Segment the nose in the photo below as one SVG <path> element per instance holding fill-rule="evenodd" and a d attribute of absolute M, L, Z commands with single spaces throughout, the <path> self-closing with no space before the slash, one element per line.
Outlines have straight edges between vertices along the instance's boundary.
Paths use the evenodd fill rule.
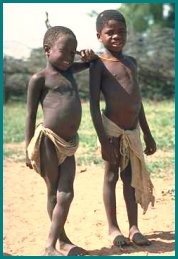
<path fill-rule="evenodd" d="M 122 37 L 117 33 L 116 32 L 113 36 L 114 39 L 120 39 Z"/>

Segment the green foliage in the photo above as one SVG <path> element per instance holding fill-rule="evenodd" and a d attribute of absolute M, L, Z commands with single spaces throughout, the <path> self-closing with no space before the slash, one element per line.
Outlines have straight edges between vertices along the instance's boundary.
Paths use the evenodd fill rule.
<path fill-rule="evenodd" d="M 174 102 L 170 101 L 155 102 L 147 101 L 148 102 L 144 102 L 144 107 L 146 115 L 148 121 L 153 135 L 156 140 L 157 146 L 158 149 L 165 150 L 169 150 L 174 149 L 175 143 L 175 112 Z"/>
<path fill-rule="evenodd" d="M 77 165 L 80 166 L 96 165 L 101 165 L 102 161 L 101 157 L 97 156 L 99 157 L 95 156 L 97 155 L 85 153 L 84 154 L 83 153 L 81 157 L 81 155 L 79 156 L 76 155 L 76 157 Z"/>
<path fill-rule="evenodd" d="M 25 162 L 25 159 L 24 152 L 15 150 L 14 152 L 14 149 L 7 149 L 6 151 L 5 149 L 3 156 L 4 154 L 4 158 L 10 158 L 14 160 L 14 161 L 21 162 Z"/>
<path fill-rule="evenodd" d="M 46 65 L 46 61 L 45 54 L 43 48 L 35 48 L 37 49 L 32 49 L 31 54 L 28 60 L 27 61 L 28 68 L 30 73 L 32 74 L 43 69 Z"/>
<path fill-rule="evenodd" d="M 174 61 L 175 50 L 174 33 L 174 29 L 165 28 L 164 29 L 151 31 L 144 35 L 136 34 L 128 36 L 128 40 L 125 49 L 125 53 L 136 58 L 138 65 L 138 76 L 139 83 L 143 97 L 149 98 L 153 100 L 161 100 L 164 98 L 172 98 L 174 95 L 175 82 L 174 81 L 175 72 Z"/>
<path fill-rule="evenodd" d="M 175 11 L 175 4 L 171 3 L 145 3 L 141 4 L 137 3 L 132 3 L 130 4 L 122 4 L 120 10 L 125 15 L 128 26 L 128 40 L 125 49 L 125 53 L 136 58 L 138 65 L 138 77 L 141 90 L 143 97 L 149 98 L 153 100 L 160 100 L 174 97 L 175 85 L 174 79 L 175 73 L 174 61 L 175 57 L 175 37 L 174 33 Z M 167 15 L 164 14 L 165 9 L 167 9 Z"/>
<path fill-rule="evenodd" d="M 4 143 L 18 143 L 24 141 L 25 129 L 26 106 L 27 105 L 23 102 L 16 102 L 10 101 L 12 102 L 8 102 L 8 104 L 4 105 L 3 114 L 3 139 Z M 37 119 L 37 124 L 42 118 L 42 112 L 40 108 L 39 107 Z"/>
<path fill-rule="evenodd" d="M 5 104 L 8 100 L 15 98 L 21 99 L 26 97 L 27 85 L 29 80 L 32 75 L 33 74 L 38 71 L 45 67 L 45 56 L 42 48 L 38 48 L 40 49 L 34 49 L 31 51 L 31 55 L 28 60 L 21 60 L 13 58 L 14 57 L 6 56 L 4 58 L 4 100 Z"/>
<path fill-rule="evenodd" d="M 120 9 L 119 9 L 124 15 L 126 19 L 129 30 L 142 33 L 148 30 L 151 30 L 155 28 L 159 29 L 165 27 L 174 28 L 175 18 L 175 4 L 173 3 L 124 3 L 126 4 L 122 4 Z M 165 16 L 165 9 L 167 10 L 167 14 Z"/>
<path fill-rule="evenodd" d="M 24 127 L 25 123 L 25 114 L 26 110 L 25 108 L 25 104 L 20 102 L 16 103 L 15 102 L 11 102 L 7 104 L 9 105 L 4 105 L 3 116 L 3 133 L 4 143 L 11 143 L 22 142 L 24 139 L 24 135 L 25 131 Z"/>
<path fill-rule="evenodd" d="M 150 162 L 146 164 L 148 172 L 151 172 L 152 176 L 156 177 L 160 177 L 161 174 L 161 177 L 165 177 L 165 176 L 167 173 L 169 169 L 173 164 L 174 166 L 174 157 L 170 157 L 172 158 L 164 158 L 164 160 L 158 159 L 160 160 L 156 161 Z"/>
<path fill-rule="evenodd" d="M 76 72 L 75 77 L 78 87 L 80 96 L 82 100 L 88 100 L 89 98 L 89 71 L 88 69 L 83 71 L 79 73 L 77 73 Z"/>

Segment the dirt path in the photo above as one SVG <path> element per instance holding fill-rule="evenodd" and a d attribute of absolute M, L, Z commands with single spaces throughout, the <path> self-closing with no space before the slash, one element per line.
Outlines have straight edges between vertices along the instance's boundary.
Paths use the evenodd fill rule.
<path fill-rule="evenodd" d="M 156 194 L 156 203 L 154 208 L 150 208 L 146 215 L 142 215 L 142 209 L 139 210 L 139 225 L 140 229 L 152 242 L 151 247 L 141 247 L 133 246 L 126 248 L 122 251 L 116 247 L 112 247 L 107 235 L 107 227 L 105 214 L 102 199 L 102 190 L 103 172 L 101 167 L 87 167 L 86 172 L 80 173 L 81 168 L 77 168 L 77 172 L 75 182 L 75 196 L 66 225 L 66 231 L 71 239 L 74 243 L 83 247 L 89 251 L 90 255 L 105 255 L 118 256 L 116 255 L 141 256 L 171 256 L 175 255 L 174 240 L 174 228 L 175 224 L 174 217 L 174 199 L 171 190 L 174 189 L 174 179 L 172 174 L 167 177 L 157 179 L 153 178 Z M 4 161 L 4 224 L 3 235 L 4 255 L 23 256 L 39 256 L 43 254 L 43 250 L 48 233 L 49 225 L 49 220 L 46 211 L 46 187 L 41 177 L 28 168 L 22 163 L 8 159 Z M 122 184 L 120 180 L 117 189 L 118 217 L 123 234 L 128 235 L 128 225 L 125 208 L 122 196 Z"/>

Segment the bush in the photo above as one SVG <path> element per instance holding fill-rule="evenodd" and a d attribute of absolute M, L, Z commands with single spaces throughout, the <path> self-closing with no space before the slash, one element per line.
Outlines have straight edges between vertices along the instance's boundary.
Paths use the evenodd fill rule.
<path fill-rule="evenodd" d="M 174 84 L 175 86 L 174 78 L 175 74 L 174 67 L 174 54 L 175 50 L 174 35 L 174 30 L 170 28 L 163 28 L 163 29 L 152 31 L 143 36 L 140 34 L 135 34 L 128 39 L 128 41 L 125 52 L 130 55 L 136 58 L 138 63 L 138 74 L 139 82 L 142 93 L 143 96 L 155 100 L 170 98 L 174 97 Z"/>

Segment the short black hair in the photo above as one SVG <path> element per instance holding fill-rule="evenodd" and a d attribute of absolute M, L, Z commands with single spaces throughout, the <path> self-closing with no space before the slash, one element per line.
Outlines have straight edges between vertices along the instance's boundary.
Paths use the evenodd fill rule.
<path fill-rule="evenodd" d="M 54 27 L 50 27 L 46 32 L 43 39 L 43 48 L 46 45 L 50 46 L 49 47 L 53 46 L 53 45 L 55 42 L 59 37 L 59 35 L 70 35 L 74 37 L 75 40 L 76 38 L 75 34 L 69 29 L 69 28 L 61 26 L 52 26 Z"/>
<path fill-rule="evenodd" d="M 96 23 L 96 28 L 97 32 L 101 32 L 101 31 L 105 25 L 109 20 L 115 20 L 121 22 L 126 26 L 126 22 L 124 16 L 117 10 L 106 10 L 102 12 L 97 16 Z"/>

